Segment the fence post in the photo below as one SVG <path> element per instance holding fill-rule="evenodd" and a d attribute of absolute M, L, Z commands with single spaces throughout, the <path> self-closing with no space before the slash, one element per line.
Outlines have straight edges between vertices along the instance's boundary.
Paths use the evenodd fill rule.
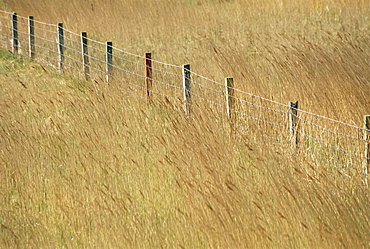
<path fill-rule="evenodd" d="M 59 70 L 62 72 L 64 72 L 63 63 L 64 65 L 64 36 L 63 23 L 58 23 L 58 45 L 59 63 Z"/>
<path fill-rule="evenodd" d="M 87 37 L 87 33 L 86 32 L 82 32 L 81 36 L 82 52 L 82 56 L 83 64 L 85 79 L 88 80 L 90 79 L 89 66 L 88 46 L 87 41 L 88 41 Z"/>
<path fill-rule="evenodd" d="M 149 103 L 150 100 L 150 93 L 152 86 L 152 68 L 151 53 L 145 53 L 144 58 L 145 56 L 145 84 L 146 94 L 146 98 Z"/>
<path fill-rule="evenodd" d="M 233 78 L 229 77 L 225 78 L 226 98 L 226 103 L 227 115 L 229 120 L 232 120 L 232 116 L 235 116 L 231 113 L 233 113 L 232 109 L 234 108 L 234 85 Z"/>
<path fill-rule="evenodd" d="M 106 82 L 109 84 L 111 73 L 112 75 L 112 70 L 113 48 L 113 43 L 108 41 L 107 43 L 106 41 Z"/>
<path fill-rule="evenodd" d="M 18 28 L 17 13 L 13 13 L 12 16 L 12 31 L 13 29 L 12 35 L 13 33 L 12 40 L 12 52 L 14 55 L 18 55 L 18 46 L 19 48 L 18 39 Z"/>
<path fill-rule="evenodd" d="M 191 111 L 190 104 L 191 106 L 191 77 L 190 64 L 187 64 L 182 66 L 183 72 L 183 82 L 184 100 L 184 110 L 187 115 L 190 115 Z"/>
<path fill-rule="evenodd" d="M 370 127 L 370 115 L 365 115 L 364 118 L 364 137 L 365 145 L 364 158 L 365 156 L 364 163 L 364 171 L 365 175 L 368 175 L 370 166 L 370 131 L 369 133 Z"/>
<path fill-rule="evenodd" d="M 298 115 L 297 117 L 298 109 L 298 101 L 294 102 L 289 102 L 289 110 L 290 108 L 289 117 L 289 121 L 290 135 L 290 139 L 292 143 L 295 147 L 298 147 L 298 142 L 299 142 L 298 138 L 297 129 L 297 121 Z"/>
<path fill-rule="evenodd" d="M 35 42 L 34 25 L 34 18 L 33 16 L 29 16 L 28 22 L 29 34 L 29 54 L 30 60 L 34 60 L 35 54 Z"/>

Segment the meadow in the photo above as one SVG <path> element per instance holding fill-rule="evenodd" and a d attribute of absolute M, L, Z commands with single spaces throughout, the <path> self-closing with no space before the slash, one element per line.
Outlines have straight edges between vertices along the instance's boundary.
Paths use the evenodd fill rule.
<path fill-rule="evenodd" d="M 366 248 L 370 246 L 369 193 L 361 172 L 334 167 L 330 160 L 318 160 L 303 151 L 292 151 L 288 145 L 271 142 L 252 129 L 247 136 L 233 136 L 225 123 L 217 122 L 205 111 L 190 118 L 168 106 L 149 105 L 141 99 L 123 93 L 114 85 L 96 84 L 71 75 L 62 75 L 52 68 L 1 51 L 0 72 L 0 174 L 0 247 L 8 248 Z M 234 77 L 236 88 L 283 103 L 299 99 L 302 109 L 359 126 L 364 114 L 370 114 L 370 5 L 365 1 L 356 0 L 330 1 L 246 1 L 236 0 L 132 1 L 53 1 L 7 0 L 0 4 L 4 10 L 14 11 L 23 16 L 33 15 L 38 20 L 51 23 L 63 22 L 65 27 L 76 32 L 87 31 L 91 37 L 101 40 L 112 40 L 116 46 L 137 54 L 151 51 L 156 60 L 179 65 L 190 62 L 196 72 L 216 80 L 229 76 Z"/>

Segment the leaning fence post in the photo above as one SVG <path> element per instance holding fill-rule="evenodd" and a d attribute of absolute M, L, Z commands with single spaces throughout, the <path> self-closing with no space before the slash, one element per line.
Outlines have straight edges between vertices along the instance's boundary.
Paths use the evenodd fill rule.
<path fill-rule="evenodd" d="M 59 63 L 59 70 L 62 72 L 64 72 L 63 63 L 64 65 L 64 38 L 63 23 L 58 23 L 58 45 Z"/>
<path fill-rule="evenodd" d="M 151 53 L 145 53 L 144 57 L 145 59 L 145 84 L 146 94 L 146 98 L 149 103 L 150 100 L 150 93 L 152 86 L 152 68 Z"/>
<path fill-rule="evenodd" d="M 191 112 L 190 105 L 191 107 L 191 76 L 190 65 L 188 64 L 182 66 L 183 72 L 183 82 L 184 100 L 184 110 L 187 115 L 189 115 Z"/>
<path fill-rule="evenodd" d="M 364 118 L 364 139 L 365 143 L 364 160 L 364 171 L 365 175 L 368 175 L 370 166 L 370 115 L 365 115 Z"/>
<path fill-rule="evenodd" d="M 229 77 L 228 77 L 226 78 L 225 79 L 226 97 L 226 109 L 229 120 L 232 120 L 232 115 L 234 107 L 234 85 L 233 78 Z"/>
<path fill-rule="evenodd" d="M 83 64 L 85 79 L 88 80 L 90 79 L 89 68 L 89 61 L 88 50 L 88 46 L 87 41 L 88 41 L 87 37 L 87 33 L 86 32 L 82 32 L 81 36 L 82 52 L 82 56 Z"/>
<path fill-rule="evenodd" d="M 19 48 L 18 39 L 18 28 L 17 13 L 13 13 L 12 16 L 12 35 L 13 33 L 12 42 L 12 52 L 14 55 L 18 55 L 18 46 Z"/>
<path fill-rule="evenodd" d="M 35 54 L 35 41 L 34 24 L 34 18 L 33 16 L 29 16 L 28 22 L 29 36 L 29 54 L 30 60 L 34 60 Z"/>
<path fill-rule="evenodd" d="M 297 129 L 297 124 L 298 114 L 297 116 L 298 110 L 298 101 L 294 102 L 289 102 L 289 110 L 290 108 L 289 117 L 289 121 L 290 135 L 290 139 L 292 143 L 293 146 L 294 144 L 297 148 L 298 146 L 298 142 L 299 142 L 298 138 Z"/>
<path fill-rule="evenodd" d="M 112 75 L 112 68 L 113 50 L 113 43 L 108 41 L 107 43 L 106 41 L 106 82 L 109 84 L 111 73 Z"/>

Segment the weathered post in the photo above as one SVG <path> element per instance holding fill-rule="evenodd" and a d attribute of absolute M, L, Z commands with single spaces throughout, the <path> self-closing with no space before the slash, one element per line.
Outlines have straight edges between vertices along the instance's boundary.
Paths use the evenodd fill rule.
<path fill-rule="evenodd" d="M 152 68 L 151 53 L 145 53 L 144 57 L 145 59 L 145 84 L 146 94 L 146 98 L 149 103 L 150 100 L 150 93 L 152 86 Z"/>
<path fill-rule="evenodd" d="M 226 78 L 225 79 L 226 97 L 226 107 L 227 115 L 229 120 L 232 121 L 234 114 L 233 116 L 234 100 L 234 85 L 233 78 L 229 77 L 228 77 Z"/>
<path fill-rule="evenodd" d="M 184 110 L 187 115 L 190 115 L 191 111 L 191 76 L 190 65 L 188 64 L 182 66 L 183 72 L 183 82 L 184 100 Z"/>
<path fill-rule="evenodd" d="M 298 143 L 299 143 L 297 130 L 298 110 L 298 101 L 294 102 L 289 102 L 289 110 L 290 108 L 289 117 L 290 136 L 290 139 L 292 143 L 293 146 L 298 147 Z"/>
<path fill-rule="evenodd" d="M 59 70 L 62 72 L 64 72 L 63 63 L 64 65 L 64 36 L 63 23 L 58 23 L 57 28 L 58 26 L 58 53 L 59 57 L 58 61 L 59 65 Z"/>
<path fill-rule="evenodd" d="M 368 175 L 370 166 L 370 115 L 365 115 L 364 118 L 364 139 L 365 143 L 364 160 L 364 174 L 367 175 Z"/>
<path fill-rule="evenodd" d="M 12 46 L 12 52 L 14 55 L 18 55 L 19 42 L 18 39 L 18 24 L 17 15 L 18 14 L 14 13 L 12 15 Z"/>
<path fill-rule="evenodd" d="M 82 56 L 83 64 L 85 79 L 88 80 L 90 79 L 89 66 L 88 46 L 87 32 L 82 32 L 81 36 L 82 52 Z"/>
<path fill-rule="evenodd" d="M 108 41 L 106 44 L 106 81 L 109 85 L 110 77 L 112 75 L 112 71 L 113 67 L 112 68 L 113 50 L 113 43 Z"/>
<path fill-rule="evenodd" d="M 29 16 L 28 20 L 29 38 L 29 54 L 30 60 L 34 60 L 35 54 L 35 41 L 34 24 L 34 18 L 33 16 Z"/>

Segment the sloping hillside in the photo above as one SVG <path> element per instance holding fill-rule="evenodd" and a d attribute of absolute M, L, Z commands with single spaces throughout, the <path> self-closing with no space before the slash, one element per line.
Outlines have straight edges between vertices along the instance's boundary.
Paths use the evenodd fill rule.
<path fill-rule="evenodd" d="M 233 77 L 237 89 L 241 90 L 283 103 L 299 100 L 301 109 L 358 126 L 362 125 L 363 115 L 370 114 L 370 75 L 369 71 L 370 51 L 370 5 L 365 0 L 344 0 L 340 1 L 324 0 L 309 1 L 305 0 L 288 1 L 252 0 L 155 0 L 132 0 L 88 1 L 84 0 L 66 1 L 59 0 L 47 1 L 21 0 L 7 0 L 5 6 L 7 11 L 15 12 L 24 17 L 31 15 L 38 21 L 54 24 L 62 21 L 65 28 L 79 34 L 83 31 L 87 31 L 89 37 L 101 41 L 113 41 L 114 46 L 132 53 L 142 55 L 146 52 L 151 52 L 155 60 L 178 65 L 190 63 L 193 71 L 219 82 L 226 77 Z"/>
<path fill-rule="evenodd" d="M 370 246 L 369 197 L 368 187 L 364 186 L 358 176 L 313 161 L 303 155 L 295 156 L 285 148 L 274 145 L 267 147 L 248 138 L 230 135 L 227 124 L 219 123 L 206 115 L 189 118 L 167 106 L 148 105 L 142 99 L 122 93 L 117 88 L 99 83 L 89 83 L 74 77 L 63 76 L 49 68 L 14 57 L 6 52 L 0 52 L 0 248 L 38 248 L 42 247 L 63 248 L 250 248 L 260 247 L 295 248 L 365 248 Z"/>

